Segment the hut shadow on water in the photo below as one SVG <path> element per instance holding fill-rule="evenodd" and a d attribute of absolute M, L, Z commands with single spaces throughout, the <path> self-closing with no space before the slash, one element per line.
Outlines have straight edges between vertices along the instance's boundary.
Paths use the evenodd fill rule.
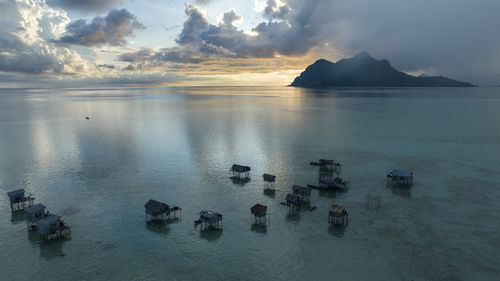
<path fill-rule="evenodd" d="M 411 199 L 411 190 L 413 190 L 409 187 L 389 187 L 394 195 L 396 195 L 406 199 Z"/>
<path fill-rule="evenodd" d="M 274 189 L 264 189 L 263 193 L 265 193 L 263 194 L 271 198 L 275 198 L 276 196 L 276 190 Z"/>
<path fill-rule="evenodd" d="M 251 231 L 258 233 L 264 234 L 267 233 L 267 226 L 263 224 L 252 224 L 251 227 Z"/>
<path fill-rule="evenodd" d="M 344 225 L 330 225 L 328 231 L 330 235 L 335 236 L 339 238 L 343 237 L 345 232 L 346 226 Z"/>
<path fill-rule="evenodd" d="M 22 211 L 15 211 L 11 213 L 11 220 L 12 224 L 17 224 L 26 220 L 26 212 L 25 214 L 24 210 L 20 210 Z"/>
<path fill-rule="evenodd" d="M 244 186 L 252 180 L 249 178 L 231 178 L 232 183 L 239 186 L 243 187 Z"/>
<path fill-rule="evenodd" d="M 169 222 L 156 220 L 146 221 L 146 228 L 150 231 L 163 236 L 167 236 L 170 231 L 170 229 L 168 226 Z"/>
<path fill-rule="evenodd" d="M 299 222 L 300 220 L 300 212 L 289 212 L 286 217 L 286 219 L 285 217 L 286 222 Z"/>
<path fill-rule="evenodd" d="M 199 237 L 208 241 L 211 242 L 218 240 L 222 235 L 223 234 L 223 230 L 221 229 L 203 229 L 205 230 L 201 230 L 200 233 Z"/>
<path fill-rule="evenodd" d="M 63 246 L 66 239 L 61 239 L 63 240 L 56 240 L 49 243 L 40 243 L 40 257 L 44 258 L 44 259 L 48 260 L 60 257 L 64 257 L 66 255 L 63 251 Z"/>
<path fill-rule="evenodd" d="M 27 232 L 28 238 L 28 240 L 33 243 L 41 243 L 43 241 L 40 237 L 40 235 L 36 232 L 38 231 L 29 231 Z"/>

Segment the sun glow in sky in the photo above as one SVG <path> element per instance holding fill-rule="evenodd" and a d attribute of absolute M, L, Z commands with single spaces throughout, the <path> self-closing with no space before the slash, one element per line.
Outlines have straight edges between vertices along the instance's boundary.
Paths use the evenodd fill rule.
<path fill-rule="evenodd" d="M 335 60 L 366 50 L 377 58 L 387 58 L 397 68 L 412 74 L 440 74 L 479 83 L 500 83 L 500 41 L 496 29 L 500 24 L 496 12 L 500 10 L 500 2 L 491 0 L 477 1 L 468 0 L 416 1 L 382 0 L 378 1 L 316 0 L 190 0 L 0 0 L 0 87 L 47 87 L 199 85 L 287 85 L 308 65 L 320 58 Z"/>

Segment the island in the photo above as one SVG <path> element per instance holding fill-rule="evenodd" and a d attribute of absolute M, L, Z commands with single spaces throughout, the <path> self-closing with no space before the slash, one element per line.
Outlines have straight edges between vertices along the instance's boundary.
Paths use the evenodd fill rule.
<path fill-rule="evenodd" d="M 399 71 L 392 67 L 389 61 L 384 59 L 380 60 L 375 59 L 366 52 L 363 52 L 351 58 L 338 60 L 337 64 L 324 59 L 318 60 L 308 67 L 289 85 L 295 87 L 314 88 L 337 87 L 477 87 L 470 83 L 457 81 L 443 76 L 429 76 L 423 75 L 418 77 Z"/>

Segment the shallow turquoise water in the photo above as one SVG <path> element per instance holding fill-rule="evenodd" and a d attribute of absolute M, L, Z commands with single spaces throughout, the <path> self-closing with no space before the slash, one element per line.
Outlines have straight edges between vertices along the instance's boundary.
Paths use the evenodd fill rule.
<path fill-rule="evenodd" d="M 500 130 L 500 88 L 450 89 L 352 89 L 313 91 L 288 88 L 224 88 L 117 89 L 95 90 L 0 90 L 0 280 L 498 280 L 500 275 Z M 22 187 L 32 193 L 54 213 L 64 216 L 73 231 L 72 239 L 48 244 L 40 243 L 35 235 L 28 233 L 22 216 L 11 216 L 5 192 Z M 341 194 L 313 191 L 312 204 L 318 208 L 292 217 L 280 203 L 294 184 L 316 184 L 318 171 L 307 163 L 321 157 L 336 159 L 344 164 L 343 175 L 351 181 L 351 190 Z M 182 220 L 164 227 L 146 224 L 143 204 L 151 198 L 183 207 Z M 192 226 L 198 212 L 204 209 L 216 210 L 224 215 L 222 233 L 201 233 Z M 385 173 L 392 168 L 411 169 L 416 177 L 412 189 L 393 189 L 385 186 Z M 344 230 L 327 225 L 328 206 L 333 203 L 345 205 L 350 214 L 350 223 Z M 249 208 L 257 202 L 267 205 L 272 217 L 266 228 L 251 227 Z M 234 162 L 252 166 L 252 180 L 244 185 L 234 184 L 228 177 L 228 169 Z M 266 172 L 278 175 L 276 196 L 264 195 L 261 175 Z M 381 194 L 382 205 L 379 211 L 364 208 L 366 194 Z"/>

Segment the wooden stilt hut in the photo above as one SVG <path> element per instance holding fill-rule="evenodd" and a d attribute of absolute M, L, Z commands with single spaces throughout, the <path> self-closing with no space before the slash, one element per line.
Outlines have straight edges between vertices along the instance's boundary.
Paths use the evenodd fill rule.
<path fill-rule="evenodd" d="M 263 174 L 264 186 L 265 189 L 275 189 L 276 187 L 276 176 L 274 175 L 269 174 L 265 173 L 267 174 Z"/>
<path fill-rule="evenodd" d="M 250 208 L 252 219 L 252 223 L 255 224 L 265 224 L 268 215 L 267 212 L 267 206 L 263 205 L 262 205 L 258 203 L 259 204 L 257 204 Z"/>
<path fill-rule="evenodd" d="M 245 166 L 236 164 L 233 164 L 230 170 L 230 178 L 235 179 L 245 180 L 250 179 L 250 173 L 251 169 L 249 166 Z"/>
<path fill-rule="evenodd" d="M 17 211 L 22 210 L 25 208 L 33 206 L 35 198 L 31 196 L 26 196 L 25 194 L 25 190 L 23 189 L 19 189 L 17 190 L 11 191 L 7 193 L 10 203 L 11 211 Z"/>
<path fill-rule="evenodd" d="M 181 208 L 176 206 L 172 207 L 164 203 L 151 199 L 144 205 L 146 214 L 147 220 L 162 221 L 170 220 L 172 219 L 176 219 L 177 217 L 177 212 L 180 212 L 182 210 Z"/>
<path fill-rule="evenodd" d="M 319 178 L 319 184 L 318 182 L 319 189 L 328 189 L 344 191 L 348 189 L 349 187 L 349 182 L 348 180 L 344 178 L 331 176 L 327 175 L 320 175 Z"/>
<path fill-rule="evenodd" d="M 301 207 L 300 208 L 301 199 L 299 195 L 293 194 L 288 194 L 285 199 L 286 201 L 287 202 L 283 204 L 286 204 L 288 206 L 289 212 L 293 212 L 300 211 Z"/>
<path fill-rule="evenodd" d="M 387 183 L 388 185 L 399 186 L 412 186 L 413 182 L 413 174 L 411 171 L 395 170 L 391 170 L 387 175 Z"/>
<path fill-rule="evenodd" d="M 334 161 L 334 160 L 323 159 L 319 159 L 319 163 L 320 169 L 331 171 L 338 173 L 341 173 L 342 169 L 342 164 L 339 163 Z"/>
<path fill-rule="evenodd" d="M 59 238 L 65 237 L 71 235 L 70 227 L 65 224 L 63 218 L 57 215 L 50 215 L 36 222 L 37 226 L 37 230 L 41 238 L 46 241 Z"/>
<path fill-rule="evenodd" d="M 199 219 L 195 221 L 195 227 L 199 225 L 201 226 L 201 230 L 218 229 L 222 229 L 222 214 L 213 211 L 205 210 L 206 211 L 201 211 L 199 215 Z"/>
<path fill-rule="evenodd" d="M 348 224 L 348 214 L 344 207 L 340 205 L 335 204 L 330 207 L 328 221 L 331 224 L 336 225 L 340 225 L 344 226 Z"/>
<path fill-rule="evenodd" d="M 28 230 L 33 230 L 37 228 L 36 222 L 39 220 L 44 218 L 50 215 L 46 208 L 43 204 L 38 203 L 33 206 L 25 208 L 24 211 L 26 214 L 26 218 L 27 226 Z"/>
<path fill-rule="evenodd" d="M 294 195 L 298 195 L 300 198 L 300 203 L 310 202 L 311 188 L 308 186 L 304 186 L 294 185 L 292 188 L 293 193 Z"/>

